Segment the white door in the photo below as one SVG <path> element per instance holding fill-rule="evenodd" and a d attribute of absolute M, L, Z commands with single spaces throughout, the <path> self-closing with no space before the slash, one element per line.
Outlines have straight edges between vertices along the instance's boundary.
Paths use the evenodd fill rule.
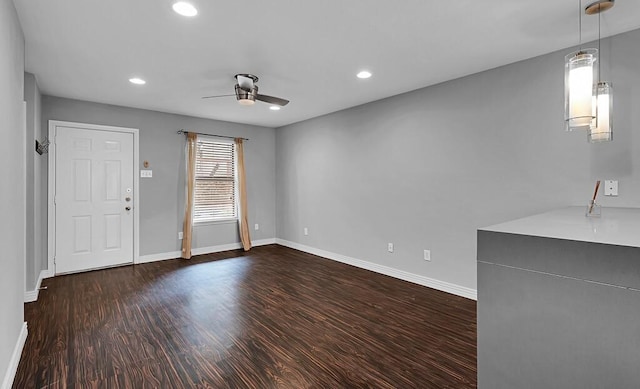
<path fill-rule="evenodd" d="M 133 262 L 134 185 L 133 152 L 134 139 L 132 133 L 57 126 L 55 137 L 55 262 L 56 273 L 64 273 L 81 271 L 124 264 Z"/>

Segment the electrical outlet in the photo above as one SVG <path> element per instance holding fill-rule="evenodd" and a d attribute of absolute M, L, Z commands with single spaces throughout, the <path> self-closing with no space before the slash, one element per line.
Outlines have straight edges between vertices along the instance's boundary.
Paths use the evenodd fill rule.
<path fill-rule="evenodd" d="M 394 244 L 392 243 L 388 243 L 388 251 L 389 253 L 393 253 L 394 249 Z"/>
<path fill-rule="evenodd" d="M 605 180 L 604 183 L 604 195 L 607 196 L 618 196 L 618 181 L 616 180 Z"/>
<path fill-rule="evenodd" d="M 181 231 L 182 232 L 178 232 L 178 239 L 181 240 L 183 239 L 183 232 Z"/>
<path fill-rule="evenodd" d="M 256 223 L 254 226 L 254 230 L 259 230 L 259 224 Z"/>
<path fill-rule="evenodd" d="M 430 250 L 425 249 L 424 252 L 424 260 L 427 261 L 431 261 L 431 257 Z"/>
<path fill-rule="evenodd" d="M 306 227 L 304 227 L 303 231 L 305 236 L 309 235 L 308 234 L 308 228 Z"/>

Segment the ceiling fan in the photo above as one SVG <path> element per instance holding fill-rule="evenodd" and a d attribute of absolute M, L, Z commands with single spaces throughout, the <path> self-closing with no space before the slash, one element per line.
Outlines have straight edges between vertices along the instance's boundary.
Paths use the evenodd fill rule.
<path fill-rule="evenodd" d="M 251 74 L 237 74 L 234 76 L 237 81 L 235 88 L 235 94 L 236 98 L 241 105 L 253 105 L 256 100 L 279 106 L 284 106 L 288 104 L 289 100 L 266 95 L 258 94 L 258 86 L 254 84 L 258 83 L 258 77 Z M 233 96 L 235 96 L 230 94 L 228 95 L 219 95 L 202 97 L 203 99 L 210 98 Z"/>

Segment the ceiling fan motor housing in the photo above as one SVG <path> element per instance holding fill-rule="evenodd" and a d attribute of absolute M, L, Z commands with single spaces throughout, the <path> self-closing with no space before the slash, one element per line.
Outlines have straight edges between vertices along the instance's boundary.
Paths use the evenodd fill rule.
<path fill-rule="evenodd" d="M 250 74 L 238 74 L 234 76 L 237 82 L 235 86 L 235 95 L 239 104 L 249 106 L 255 104 L 255 101 L 261 101 L 273 105 L 282 107 L 288 104 L 289 100 L 284 99 L 272 96 L 264 95 L 258 93 L 258 87 L 254 84 L 258 81 L 258 77 Z M 231 95 L 218 95 L 214 96 L 207 96 L 202 98 L 212 98 L 229 96 Z"/>
<path fill-rule="evenodd" d="M 258 87 L 255 85 L 248 91 L 241 88 L 239 84 L 236 84 L 235 87 L 236 98 L 241 105 L 254 105 L 258 91 Z"/>

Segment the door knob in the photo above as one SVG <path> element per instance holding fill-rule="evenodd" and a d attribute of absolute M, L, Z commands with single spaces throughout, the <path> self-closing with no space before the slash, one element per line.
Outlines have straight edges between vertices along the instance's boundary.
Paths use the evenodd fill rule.
<path fill-rule="evenodd" d="M 125 207 L 126 212 L 127 211 L 130 211 L 132 209 L 130 208 L 132 207 L 129 206 Z"/>
<path fill-rule="evenodd" d="M 128 202 L 132 200 L 131 199 L 130 197 L 126 197 L 125 200 L 126 201 Z"/>

